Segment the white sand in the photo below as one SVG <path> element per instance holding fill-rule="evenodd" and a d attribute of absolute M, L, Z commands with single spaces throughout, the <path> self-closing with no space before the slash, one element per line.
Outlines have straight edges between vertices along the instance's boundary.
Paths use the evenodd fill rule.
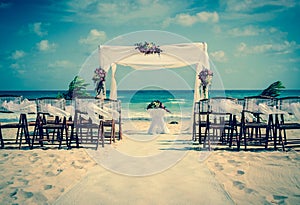
<path fill-rule="evenodd" d="M 191 136 L 181 132 L 181 123 L 177 125 L 168 125 L 171 133 L 167 134 L 150 136 L 145 134 L 150 122 L 138 122 L 128 123 L 124 124 L 124 139 L 112 145 L 106 144 L 105 148 L 100 147 L 97 151 L 90 149 L 59 150 L 56 148 L 45 150 L 38 148 L 30 150 L 4 149 L 0 150 L 0 204 L 300 204 L 300 157 L 298 152 L 292 151 L 288 152 L 270 151 L 252 152 L 214 151 L 209 154 L 198 149 L 199 145 L 194 145 L 190 143 Z M 300 136 L 295 131 L 294 135 Z"/>

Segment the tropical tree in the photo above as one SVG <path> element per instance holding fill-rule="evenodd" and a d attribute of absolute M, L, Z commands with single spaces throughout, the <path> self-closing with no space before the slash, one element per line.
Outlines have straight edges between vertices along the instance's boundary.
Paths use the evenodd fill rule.
<path fill-rule="evenodd" d="M 80 78 L 79 76 L 75 76 L 73 80 L 70 82 L 68 91 L 67 93 L 59 94 L 58 93 L 58 97 L 62 97 L 66 99 L 73 99 L 75 97 L 79 97 L 90 96 L 86 89 L 86 87 L 90 84 L 86 83 L 85 83 L 84 79 Z"/>
<path fill-rule="evenodd" d="M 276 97 L 280 95 L 281 90 L 285 88 L 285 85 L 284 87 L 281 81 L 277 81 L 273 83 L 268 87 L 264 90 L 263 89 L 262 93 L 259 95 L 264 96 Z"/>

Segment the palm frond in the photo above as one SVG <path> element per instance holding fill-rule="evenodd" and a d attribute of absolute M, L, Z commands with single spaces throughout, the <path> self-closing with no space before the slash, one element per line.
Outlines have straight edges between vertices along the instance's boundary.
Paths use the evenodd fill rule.
<path fill-rule="evenodd" d="M 283 85 L 281 81 L 277 81 L 273 83 L 268 87 L 265 90 L 264 89 L 260 95 L 262 96 L 277 97 L 279 96 L 281 91 L 286 87 L 284 86 Z"/>

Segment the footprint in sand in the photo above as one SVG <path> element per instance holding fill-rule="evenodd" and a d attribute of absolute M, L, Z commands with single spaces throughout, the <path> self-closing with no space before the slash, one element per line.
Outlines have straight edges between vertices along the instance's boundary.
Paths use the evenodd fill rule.
<path fill-rule="evenodd" d="M 21 189 L 19 193 L 21 195 L 25 198 L 27 199 L 33 197 L 34 194 L 31 192 L 27 192 L 22 189 Z"/>
<path fill-rule="evenodd" d="M 244 175 L 246 173 L 242 170 L 237 170 L 237 174 L 240 175 Z"/>
<path fill-rule="evenodd" d="M 45 171 L 45 175 L 48 177 L 51 177 L 56 176 L 52 171 L 48 171 L 46 173 Z"/>
<path fill-rule="evenodd" d="M 240 162 L 233 160 L 227 160 L 227 162 L 238 166 L 241 162 Z"/>
<path fill-rule="evenodd" d="M 50 155 L 48 156 L 52 158 L 56 156 L 54 154 L 50 154 Z"/>
<path fill-rule="evenodd" d="M 56 171 L 56 173 L 52 172 L 54 171 L 49 171 L 45 172 L 45 174 L 47 177 L 51 177 L 56 176 L 63 172 L 63 169 L 62 168 L 58 168 Z"/>
<path fill-rule="evenodd" d="M 29 182 L 30 181 L 22 178 L 19 178 L 18 181 L 23 182 L 24 185 L 28 185 Z"/>
<path fill-rule="evenodd" d="M 287 196 L 277 195 L 273 195 L 273 199 L 276 200 L 281 200 L 279 201 L 283 200 L 283 201 L 287 199 L 288 197 Z"/>
<path fill-rule="evenodd" d="M 6 181 L 8 182 L 4 182 L 0 183 L 0 190 L 4 189 L 8 186 L 14 183 L 13 181 Z M 0 191 L 0 193 L 1 193 L 1 192 Z"/>
<path fill-rule="evenodd" d="M 23 170 L 21 170 L 21 169 L 17 171 L 16 176 L 23 176 L 24 175 Z"/>
<path fill-rule="evenodd" d="M 239 181 L 233 181 L 233 185 L 239 189 L 242 190 L 245 188 L 245 184 Z"/>
<path fill-rule="evenodd" d="M 277 195 L 270 195 L 266 197 L 267 200 L 273 204 L 286 204 L 285 200 L 289 198 L 287 196 Z"/>
<path fill-rule="evenodd" d="M 4 158 L 9 156 L 9 154 L 7 153 L 3 153 L 5 154 L 2 154 L 3 159 Z"/>
<path fill-rule="evenodd" d="M 224 170 L 223 166 L 219 163 L 215 163 L 215 167 L 220 171 Z"/>
<path fill-rule="evenodd" d="M 53 188 L 53 186 L 51 185 L 45 185 L 44 188 L 44 190 L 48 190 Z"/>
<path fill-rule="evenodd" d="M 71 164 L 71 166 L 72 166 L 77 169 L 83 169 L 83 166 L 77 162 L 75 161 L 74 160 Z"/>
<path fill-rule="evenodd" d="M 30 162 L 34 162 L 33 163 L 39 160 L 41 158 L 37 156 L 36 156 L 33 154 L 30 156 L 29 157 Z"/>
<path fill-rule="evenodd" d="M 38 154 L 36 153 L 32 153 L 31 157 L 32 156 L 38 156 Z"/>
<path fill-rule="evenodd" d="M 36 192 L 38 193 L 34 193 L 33 198 L 34 198 L 33 202 L 34 200 L 37 204 L 41 204 L 41 202 L 46 202 L 47 200 L 47 198 L 40 192 Z"/>
<path fill-rule="evenodd" d="M 243 182 L 237 181 L 233 181 L 233 185 L 239 189 L 239 190 L 243 190 L 245 193 L 249 194 L 253 193 L 257 193 L 258 192 L 253 189 L 247 188 Z"/>
<path fill-rule="evenodd" d="M 245 188 L 244 191 L 248 194 L 255 193 L 259 193 L 253 189 L 247 188 Z"/>
<path fill-rule="evenodd" d="M 81 163 L 88 163 L 92 161 L 88 159 L 84 159 L 82 160 L 77 160 Z"/>
<path fill-rule="evenodd" d="M 8 158 L 9 154 L 5 153 L 3 154 L 2 155 L 1 159 L 0 164 L 4 164 L 9 158 L 9 156 Z"/>
<path fill-rule="evenodd" d="M 17 199 L 17 194 L 19 190 L 17 187 L 16 189 L 15 189 L 10 193 L 10 197 L 14 199 Z"/>

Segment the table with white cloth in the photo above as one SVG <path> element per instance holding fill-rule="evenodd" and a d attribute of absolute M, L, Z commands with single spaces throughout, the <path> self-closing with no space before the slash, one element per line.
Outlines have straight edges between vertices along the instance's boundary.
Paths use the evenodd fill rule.
<path fill-rule="evenodd" d="M 151 118 L 151 123 L 149 128 L 148 131 L 149 134 L 160 134 L 169 133 L 169 131 L 164 120 L 164 118 L 166 111 L 163 109 L 157 108 L 159 109 L 148 109 L 148 113 L 149 113 L 152 119 Z"/>

